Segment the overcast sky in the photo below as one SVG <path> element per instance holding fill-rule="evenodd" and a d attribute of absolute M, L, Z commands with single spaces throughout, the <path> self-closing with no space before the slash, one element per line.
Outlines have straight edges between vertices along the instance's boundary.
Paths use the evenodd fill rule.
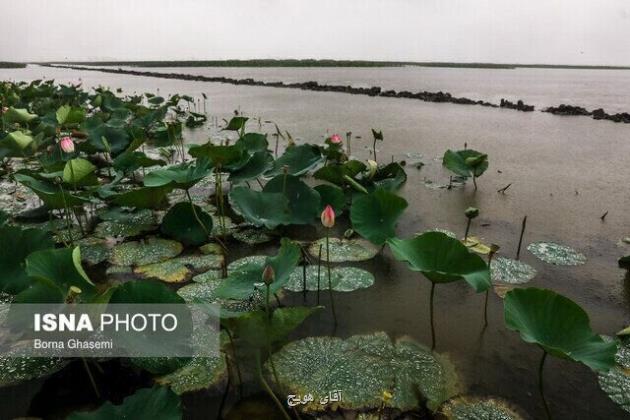
<path fill-rule="evenodd" d="M 313 58 L 430 61 L 630 65 L 630 1 L 626 0 L 0 0 L 0 60 L 137 60 L 259 58 Z"/>

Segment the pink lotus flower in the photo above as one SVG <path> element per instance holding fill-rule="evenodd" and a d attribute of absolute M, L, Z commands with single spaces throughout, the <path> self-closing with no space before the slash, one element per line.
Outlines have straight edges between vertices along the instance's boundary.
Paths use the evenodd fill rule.
<path fill-rule="evenodd" d="M 3 114 L 9 111 L 7 110 L 10 108 L 6 107 L 2 107 L 2 109 L 0 111 L 1 114 Z"/>
<path fill-rule="evenodd" d="M 342 143 L 342 139 L 340 135 L 338 134 L 333 134 L 330 138 L 330 142 L 333 144 L 340 144 Z"/>
<path fill-rule="evenodd" d="M 328 228 L 332 228 L 335 224 L 335 213 L 333 209 L 330 205 L 327 205 L 321 214 L 321 222 L 324 227 Z"/>
<path fill-rule="evenodd" d="M 71 137 L 67 136 L 61 139 L 59 143 L 62 150 L 66 153 L 73 153 L 75 149 L 74 143 Z"/>

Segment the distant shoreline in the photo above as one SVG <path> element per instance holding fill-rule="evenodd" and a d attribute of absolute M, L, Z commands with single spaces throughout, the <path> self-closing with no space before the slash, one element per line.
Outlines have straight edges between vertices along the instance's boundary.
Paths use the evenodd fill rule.
<path fill-rule="evenodd" d="M 86 71 L 90 71 L 137 76 L 204 82 L 211 82 L 238 85 L 270 87 L 275 88 L 296 89 L 323 92 L 331 92 L 380 97 L 416 99 L 427 102 L 440 103 L 450 103 L 466 105 L 475 105 L 494 108 L 503 108 L 526 112 L 531 112 L 535 110 L 535 106 L 526 104 L 521 99 L 514 103 L 505 99 L 501 99 L 500 104 L 494 104 L 486 101 L 454 96 L 448 92 L 430 92 L 426 91 L 420 92 L 385 90 L 378 86 L 374 86 L 367 88 L 344 85 L 337 85 L 321 84 L 316 81 L 310 81 L 289 83 L 281 82 L 268 82 L 251 78 L 238 79 L 220 76 L 209 76 L 175 73 L 166 73 L 117 68 L 63 65 L 43 64 L 48 67 Z M 608 114 L 601 108 L 591 111 L 578 106 L 561 104 L 557 107 L 549 107 L 540 111 L 558 115 L 589 116 L 597 120 L 607 120 L 619 123 L 630 123 L 630 113 L 625 112 L 613 114 Z"/>
<path fill-rule="evenodd" d="M 34 63 L 39 64 L 81 65 L 96 66 L 103 66 L 158 67 L 364 67 L 368 68 L 413 66 L 422 67 L 455 68 L 504 69 L 508 70 L 520 68 L 567 69 L 616 70 L 630 70 L 630 66 L 560 65 L 536 64 L 472 63 L 436 62 L 407 62 L 385 61 L 349 60 L 323 60 L 307 59 L 303 60 L 291 59 L 278 60 L 274 59 L 256 59 L 254 60 L 187 60 L 170 61 L 166 60 L 160 61 L 94 61 L 66 62 L 58 61 Z"/>

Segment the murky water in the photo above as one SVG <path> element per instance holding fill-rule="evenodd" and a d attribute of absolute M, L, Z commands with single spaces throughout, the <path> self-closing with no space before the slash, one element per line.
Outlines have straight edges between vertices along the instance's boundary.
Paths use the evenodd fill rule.
<path fill-rule="evenodd" d="M 207 112 L 219 118 L 228 118 L 234 109 L 263 120 L 272 120 L 299 139 L 319 142 L 324 134 L 353 132 L 352 149 L 355 156 L 367 159 L 371 141 L 370 128 L 382 129 L 386 140 L 378 145 L 378 160 L 407 159 L 406 153 L 421 154 L 425 166 L 419 170 L 407 165 L 409 180 L 400 193 L 411 203 L 397 230 L 404 238 L 434 226 L 449 229 L 463 235 L 465 224 L 464 209 L 471 205 L 481 208 L 481 216 L 473 222 L 473 234 L 500 245 L 503 255 L 514 257 L 522 216 L 529 216 L 525 244 L 537 240 L 554 240 L 574 247 L 589 256 L 586 265 L 575 267 L 556 267 L 543 263 L 524 250 L 521 258 L 539 271 L 531 286 L 552 288 L 578 302 L 589 314 L 595 331 L 609 335 L 630 324 L 630 288 L 616 262 L 620 256 L 630 253 L 630 246 L 618 244 L 621 238 L 630 235 L 630 165 L 630 126 L 582 117 L 562 117 L 537 112 L 531 113 L 448 104 L 433 104 L 412 100 L 171 80 L 34 67 L 23 70 L 0 70 L 0 79 L 54 78 L 59 82 L 77 82 L 80 77 L 85 86 L 121 87 L 127 92 L 181 93 L 198 96 L 203 92 L 208 95 Z M 489 305 L 490 325 L 483 331 L 483 295 L 477 295 L 464 283 L 440 285 L 436 288 L 437 351 L 450 353 L 470 394 L 500 396 L 520 406 L 534 418 L 545 417 L 538 395 L 536 368 L 542 352 L 503 327 L 502 299 L 491 293 Z M 446 76 L 452 69 L 412 69 L 434 75 L 430 85 L 407 86 L 408 80 L 396 78 L 409 69 L 238 69 L 239 75 L 222 69 L 192 69 L 198 73 L 262 78 L 261 73 L 278 80 L 317 80 L 340 83 L 377 85 L 394 88 L 441 90 L 472 97 L 491 95 L 520 97 L 531 103 L 557 104 L 564 101 L 583 106 L 630 110 L 630 72 L 600 71 L 509 70 L 468 70 L 472 76 L 463 80 Z M 429 282 L 394 260 L 388 250 L 363 266 L 374 272 L 377 280 L 373 288 L 335 295 L 340 324 L 336 333 L 341 336 L 384 330 L 393 336 L 408 335 L 429 344 Z M 545 366 L 545 391 L 555 418 L 612 419 L 628 417 L 598 387 L 596 375 L 585 366 L 551 358 Z M 425 179 L 447 184 L 448 176 L 436 159 L 448 148 L 462 148 L 464 144 L 489 154 L 490 168 L 479 180 L 479 190 L 474 192 L 471 184 L 462 190 L 436 190 L 425 187 Z M 308 321 L 298 335 L 325 334 L 332 332 L 332 320 L 328 311 Z M 528 88 L 518 81 L 510 85 L 508 76 L 495 73 L 510 72 L 528 73 L 533 81 Z M 210 131 L 197 130 L 194 141 L 204 141 Z M 301 302 L 301 293 L 289 296 L 289 301 Z M 496 191 L 510 183 L 505 195 Z M 605 222 L 599 217 L 608 210 Z M 449 82 L 438 86 L 440 78 Z"/>

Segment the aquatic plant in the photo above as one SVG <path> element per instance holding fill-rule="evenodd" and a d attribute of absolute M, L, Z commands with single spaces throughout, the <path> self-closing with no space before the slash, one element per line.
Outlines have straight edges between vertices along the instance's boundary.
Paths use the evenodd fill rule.
<path fill-rule="evenodd" d="M 353 201 L 350 210 L 350 217 L 353 229 L 359 234 L 373 243 L 377 245 L 384 245 L 386 240 L 395 236 L 395 227 L 398 220 L 408 205 L 406 200 L 389 191 L 381 188 L 377 188 L 372 192 L 368 194 L 358 196 Z"/>
<path fill-rule="evenodd" d="M 405 240 L 397 238 L 389 238 L 387 242 L 395 258 L 408 264 L 409 269 L 420 272 L 431 282 L 430 303 L 430 318 L 432 341 L 431 349 L 435 349 L 435 331 L 433 319 L 433 303 L 436 284 L 464 280 L 473 287 L 476 292 L 481 292 L 486 290 L 491 286 L 489 269 L 486 263 L 477 255 L 470 252 L 459 240 L 452 238 L 441 232 L 426 232 L 414 238 Z"/>
<path fill-rule="evenodd" d="M 334 302 L 330 261 L 330 252 L 329 233 L 329 229 L 333 228 L 335 224 L 335 213 L 333 209 L 330 205 L 327 205 L 322 212 L 320 217 L 322 225 L 326 230 L 325 236 L 326 240 L 326 260 L 328 283 L 329 296 L 335 327 L 337 324 L 337 319 Z"/>
<path fill-rule="evenodd" d="M 486 171 L 489 165 L 488 162 L 488 155 L 476 151 L 471 149 L 466 149 L 455 151 L 449 149 L 444 154 L 442 162 L 444 167 L 458 175 L 467 178 L 472 177 L 475 189 L 477 189 L 476 179 Z"/>
<path fill-rule="evenodd" d="M 581 307 L 569 299 L 550 290 L 534 288 L 513 289 L 507 293 L 504 303 L 505 324 L 510 329 L 519 332 L 521 337 L 525 342 L 537 344 L 543 351 L 538 370 L 539 380 L 539 390 L 547 417 L 551 418 L 550 410 L 544 396 L 543 379 L 543 370 L 546 357 L 550 355 L 582 363 L 594 370 L 600 372 L 607 372 L 614 364 L 614 358 L 617 347 L 614 342 L 606 342 L 598 335 L 592 332 L 588 316 Z"/>

